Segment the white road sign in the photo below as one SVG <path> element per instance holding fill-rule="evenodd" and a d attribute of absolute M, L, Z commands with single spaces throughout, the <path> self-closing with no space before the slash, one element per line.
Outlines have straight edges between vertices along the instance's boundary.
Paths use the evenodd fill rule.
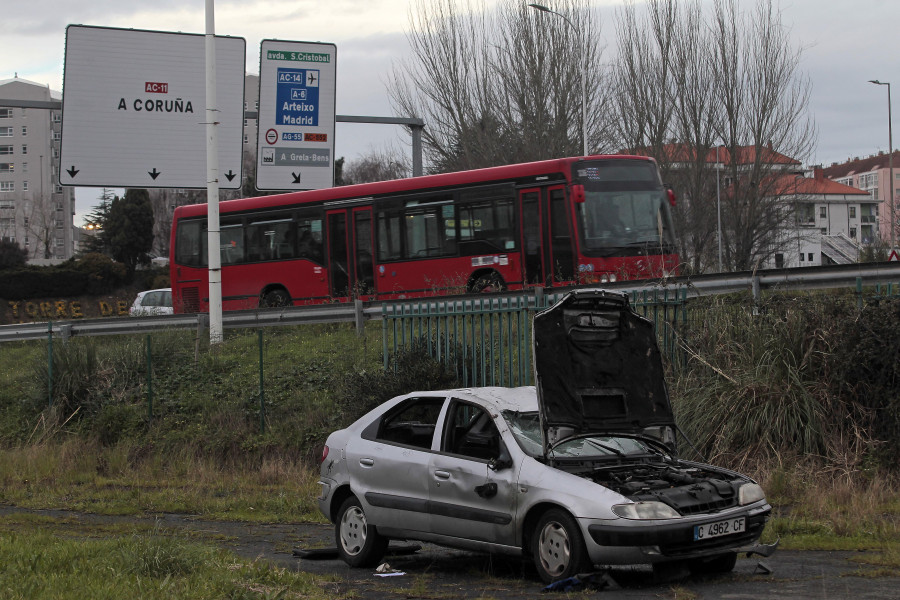
<path fill-rule="evenodd" d="M 299 190 L 328 188 L 334 185 L 334 146 L 336 79 L 336 48 L 334 44 L 269 40 L 261 42 L 260 61 L 256 187 L 260 190 Z"/>
<path fill-rule="evenodd" d="M 207 188 L 206 133 L 205 36 L 201 35 L 69 25 L 67 29 L 64 72 L 62 133 L 59 180 L 62 185 L 75 186 L 152 188 Z M 220 188 L 239 188 L 241 184 L 244 97 L 245 39 L 216 36 L 216 63 Z"/>

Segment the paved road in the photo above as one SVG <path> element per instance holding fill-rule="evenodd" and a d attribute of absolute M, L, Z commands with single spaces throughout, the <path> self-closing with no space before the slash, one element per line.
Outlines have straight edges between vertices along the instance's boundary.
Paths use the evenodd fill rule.
<path fill-rule="evenodd" d="M 567 597 L 563 594 L 546 595 L 533 568 L 523 560 L 481 555 L 425 544 L 414 554 L 387 557 L 386 562 L 406 575 L 383 578 L 377 577 L 372 569 L 351 569 L 338 559 L 300 559 L 293 555 L 293 549 L 333 546 L 333 531 L 330 526 L 315 524 L 253 524 L 234 522 L 207 521 L 184 515 L 162 515 L 156 518 L 165 529 L 188 530 L 215 543 L 223 544 L 240 556 L 250 559 L 261 558 L 281 567 L 329 575 L 334 582 L 325 584 L 332 597 L 371 600 L 393 597 L 420 598 L 482 598 L 527 599 Z M 860 552 L 805 552 L 780 550 L 763 562 L 772 572 L 762 569 L 758 558 L 740 558 L 732 574 L 714 577 L 693 577 L 674 571 L 665 581 L 655 580 L 648 568 L 615 569 L 609 573 L 610 586 L 602 590 L 594 590 L 588 595 L 612 599 L 655 598 L 734 599 L 861 599 L 895 600 L 900 597 L 900 577 L 866 577 L 867 566 L 853 560 L 862 556 Z M 0 513 L 33 512 L 59 518 L 71 523 L 152 522 L 155 518 L 113 517 L 61 511 L 27 511 L 13 507 L 0 507 Z"/>

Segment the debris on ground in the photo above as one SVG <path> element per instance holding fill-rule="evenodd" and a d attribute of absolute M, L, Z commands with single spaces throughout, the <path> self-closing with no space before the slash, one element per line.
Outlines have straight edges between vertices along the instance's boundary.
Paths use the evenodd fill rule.
<path fill-rule="evenodd" d="M 375 575 L 381 577 L 401 576 L 406 574 L 406 573 L 393 568 L 387 563 L 383 563 L 376 568 Z"/>
<path fill-rule="evenodd" d="M 321 548 L 294 548 L 292 552 L 293 556 L 309 560 L 330 560 L 339 558 L 337 547 L 323 547 Z M 395 545 L 389 546 L 386 554 L 397 556 L 413 554 L 417 552 L 421 549 L 421 545 L 417 544 L 406 544 L 402 545 Z"/>
<path fill-rule="evenodd" d="M 753 574 L 761 574 L 768 575 L 773 573 L 773 569 L 766 563 L 760 560 L 758 561 L 755 569 Z"/>
<path fill-rule="evenodd" d="M 621 589 L 615 581 L 610 575 L 608 571 L 602 571 L 600 572 L 580 574 L 575 576 L 550 583 L 542 589 L 542 592 L 570 592 L 588 589 L 599 591 L 607 589 Z"/>

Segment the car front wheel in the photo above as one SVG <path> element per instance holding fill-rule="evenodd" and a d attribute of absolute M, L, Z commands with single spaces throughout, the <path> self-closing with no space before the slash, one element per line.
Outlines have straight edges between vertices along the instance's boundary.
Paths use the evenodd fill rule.
<path fill-rule="evenodd" d="M 335 523 L 335 533 L 337 548 L 342 559 L 349 565 L 353 567 L 368 567 L 375 566 L 384 556 L 389 540 L 378 533 L 375 526 L 367 523 L 367 519 L 359 500 L 353 496 L 343 502 L 339 510 L 337 519 Z"/>
<path fill-rule="evenodd" d="M 579 527 L 573 517 L 559 509 L 551 509 L 544 514 L 537 523 L 532 539 L 532 556 L 541 579 L 547 583 L 571 577 L 584 570 L 587 560 L 587 553 Z"/>

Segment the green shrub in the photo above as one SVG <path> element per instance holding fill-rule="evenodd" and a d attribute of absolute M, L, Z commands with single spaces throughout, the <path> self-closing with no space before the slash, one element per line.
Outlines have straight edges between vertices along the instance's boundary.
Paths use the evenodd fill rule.
<path fill-rule="evenodd" d="M 791 457 L 805 457 L 854 468 L 876 455 L 884 466 L 895 468 L 900 437 L 900 301 L 884 302 L 858 309 L 852 296 L 819 295 L 792 297 L 780 295 L 752 309 L 744 301 L 725 298 L 706 300 L 707 307 L 693 312 L 702 316 L 683 333 L 689 357 L 687 367 L 674 378 L 671 388 L 677 420 L 705 459 L 731 461 L 735 465 L 750 461 L 763 462 Z"/>
<path fill-rule="evenodd" d="M 69 260 L 59 265 L 45 267 L 25 266 L 3 272 L 3 298 L 11 300 L 24 300 L 36 298 L 71 297 L 83 295 L 97 295 L 111 292 L 125 282 L 126 273 L 124 266 L 101 254 L 92 253 L 75 260 Z"/>
<path fill-rule="evenodd" d="M 839 343 L 834 344 L 832 357 L 834 373 L 832 388 L 844 401 L 856 424 L 873 438 L 875 454 L 883 464 L 896 467 L 900 448 L 900 299 L 871 302 L 851 318 L 837 318 L 839 325 Z"/>
<path fill-rule="evenodd" d="M 415 391 L 437 390 L 460 387 L 460 383 L 456 370 L 447 367 L 429 354 L 425 340 L 420 341 L 393 354 L 390 358 L 388 370 L 366 371 L 358 371 L 349 373 L 340 381 L 335 402 L 345 425 L 351 423 L 382 403 L 396 396 Z"/>

